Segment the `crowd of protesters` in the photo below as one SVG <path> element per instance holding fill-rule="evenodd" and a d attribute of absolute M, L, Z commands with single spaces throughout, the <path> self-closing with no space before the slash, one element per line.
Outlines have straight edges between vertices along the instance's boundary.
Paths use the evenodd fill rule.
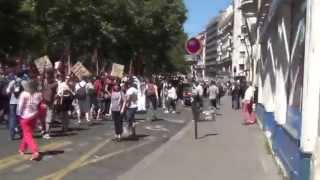
<path fill-rule="evenodd" d="M 32 160 L 39 157 L 38 147 L 32 136 L 34 131 L 38 130 L 44 139 L 50 139 L 56 131 L 52 132 L 57 123 L 62 130 L 57 133 L 66 133 L 70 131 L 70 121 L 76 121 L 72 124 L 84 125 L 83 124 L 89 125 L 102 120 L 109 119 L 114 120 L 115 140 L 120 142 L 124 134 L 131 136 L 135 136 L 135 115 L 138 111 L 142 111 L 146 112 L 147 120 L 152 121 L 157 120 L 159 111 L 175 114 L 176 112 L 177 103 L 184 98 L 184 86 L 188 83 L 192 85 L 192 93 L 197 95 L 200 105 L 203 106 L 202 97 L 208 97 L 212 108 L 218 109 L 221 104 L 220 100 L 227 92 L 232 98 L 232 108 L 239 109 L 241 103 L 247 123 L 254 123 L 255 119 L 252 115 L 252 99 L 254 95 L 254 88 L 251 86 L 246 86 L 237 82 L 232 83 L 228 82 L 214 81 L 208 82 L 190 81 L 184 76 L 167 76 L 155 75 L 148 77 L 142 77 L 125 75 L 121 78 L 111 76 L 110 73 L 102 72 L 96 76 L 77 76 L 72 73 L 67 74 L 56 69 L 47 69 L 42 73 L 37 73 L 33 71 L 25 65 L 20 68 L 11 68 L 0 65 L 0 121 L 8 126 L 9 132 L 9 137 L 11 140 L 22 139 L 19 150 L 19 154 L 24 154 L 28 148 L 32 151 Z M 125 121 L 128 126 L 123 126 Z"/>
<path fill-rule="evenodd" d="M 31 159 L 37 159 L 39 155 L 38 147 L 32 136 L 34 131 L 39 131 L 44 139 L 50 139 L 56 131 L 52 132 L 56 124 L 60 125 L 61 129 L 58 133 L 67 133 L 70 129 L 70 121 L 76 119 L 75 123 L 80 125 L 85 124 L 90 125 L 96 121 L 100 121 L 108 118 L 114 120 L 115 134 L 115 140 L 120 141 L 125 129 L 130 136 L 135 136 L 135 115 L 137 111 L 146 111 L 148 120 L 152 121 L 157 119 L 157 108 L 163 108 L 164 113 L 176 113 L 176 104 L 179 98 L 182 98 L 182 89 L 185 78 L 180 76 L 163 76 L 139 77 L 126 75 L 122 78 L 112 77 L 108 72 L 101 72 L 99 75 L 90 77 L 86 76 L 78 77 L 71 73 L 67 74 L 55 69 L 47 69 L 42 73 L 35 73 L 25 65 L 20 68 L 10 68 L 0 64 L 0 121 L 8 126 L 9 132 L 9 136 L 10 140 L 23 139 L 18 152 L 23 155 L 29 148 L 33 154 Z M 124 129 L 124 120 L 129 125 Z"/>

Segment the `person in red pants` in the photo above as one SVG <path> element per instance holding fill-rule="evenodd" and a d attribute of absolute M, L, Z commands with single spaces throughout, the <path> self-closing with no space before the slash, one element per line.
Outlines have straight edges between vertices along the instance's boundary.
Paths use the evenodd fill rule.
<path fill-rule="evenodd" d="M 246 89 L 245 94 L 243 101 L 243 114 L 245 121 L 244 123 L 250 125 L 248 124 L 252 124 L 256 123 L 256 119 L 255 114 L 253 110 L 253 101 L 255 89 L 251 82 L 248 83 L 248 88 Z"/>
<path fill-rule="evenodd" d="M 19 149 L 19 153 L 23 156 L 28 149 L 32 151 L 32 156 L 30 160 L 36 160 L 40 158 L 39 150 L 37 144 L 33 138 L 33 131 L 37 124 L 37 120 L 39 119 L 40 112 L 39 114 L 40 104 L 42 101 L 42 97 L 41 93 L 37 92 L 37 83 L 33 80 L 23 83 L 24 89 L 19 98 L 17 109 L 17 114 L 20 119 L 20 123 L 22 130 L 22 140 Z"/>

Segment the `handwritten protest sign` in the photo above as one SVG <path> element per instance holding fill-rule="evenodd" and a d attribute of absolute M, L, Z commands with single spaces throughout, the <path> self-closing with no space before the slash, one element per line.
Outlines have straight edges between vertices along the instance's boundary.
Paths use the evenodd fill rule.
<path fill-rule="evenodd" d="M 123 77 L 124 69 L 124 65 L 113 63 L 112 68 L 111 76 L 122 78 Z"/>
<path fill-rule="evenodd" d="M 77 62 L 71 69 L 71 73 L 72 72 L 79 78 L 86 76 L 90 76 L 91 74 L 81 62 Z"/>
<path fill-rule="evenodd" d="M 42 73 L 47 69 L 49 69 L 53 68 L 53 65 L 48 57 L 49 56 L 45 56 L 41 57 L 35 60 L 34 62 L 39 72 Z"/>

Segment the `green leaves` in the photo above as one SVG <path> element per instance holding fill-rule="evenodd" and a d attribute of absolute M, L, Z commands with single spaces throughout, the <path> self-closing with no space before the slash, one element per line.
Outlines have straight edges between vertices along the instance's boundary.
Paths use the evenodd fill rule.
<path fill-rule="evenodd" d="M 131 59 L 142 63 L 167 64 L 172 62 L 172 56 L 168 55 L 173 49 L 182 48 L 185 39 L 181 40 L 181 34 L 184 34 L 182 26 L 186 18 L 186 10 L 182 0 L 69 0 L 0 0 L 0 36 L 5 40 L 0 42 L 0 50 L 12 55 L 22 51 L 30 53 L 36 56 L 42 53 L 49 53 L 50 56 L 57 58 L 63 54 L 64 49 L 70 49 L 73 61 L 80 59 L 84 61 L 90 61 L 90 56 L 94 48 L 99 48 L 99 59 L 104 59 L 117 60 L 128 65 Z M 180 56 L 180 51 L 177 51 L 176 56 Z"/>

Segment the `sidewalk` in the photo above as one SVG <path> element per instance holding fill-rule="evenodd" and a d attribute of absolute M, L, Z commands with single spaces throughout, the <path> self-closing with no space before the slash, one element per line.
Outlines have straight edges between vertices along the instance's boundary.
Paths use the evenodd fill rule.
<path fill-rule="evenodd" d="M 135 167 L 117 179 L 122 180 L 211 180 L 215 179 L 220 180 L 283 180 L 279 169 L 276 165 L 268 149 L 262 132 L 257 125 L 247 126 L 243 126 L 240 111 L 237 112 L 231 109 L 230 97 L 223 98 L 223 106 L 219 112 L 222 116 L 217 116 L 217 122 L 209 121 L 199 123 L 199 135 L 200 139 L 194 140 L 194 134 L 193 123 L 191 122 L 181 131 L 167 143 L 138 163 Z"/>

